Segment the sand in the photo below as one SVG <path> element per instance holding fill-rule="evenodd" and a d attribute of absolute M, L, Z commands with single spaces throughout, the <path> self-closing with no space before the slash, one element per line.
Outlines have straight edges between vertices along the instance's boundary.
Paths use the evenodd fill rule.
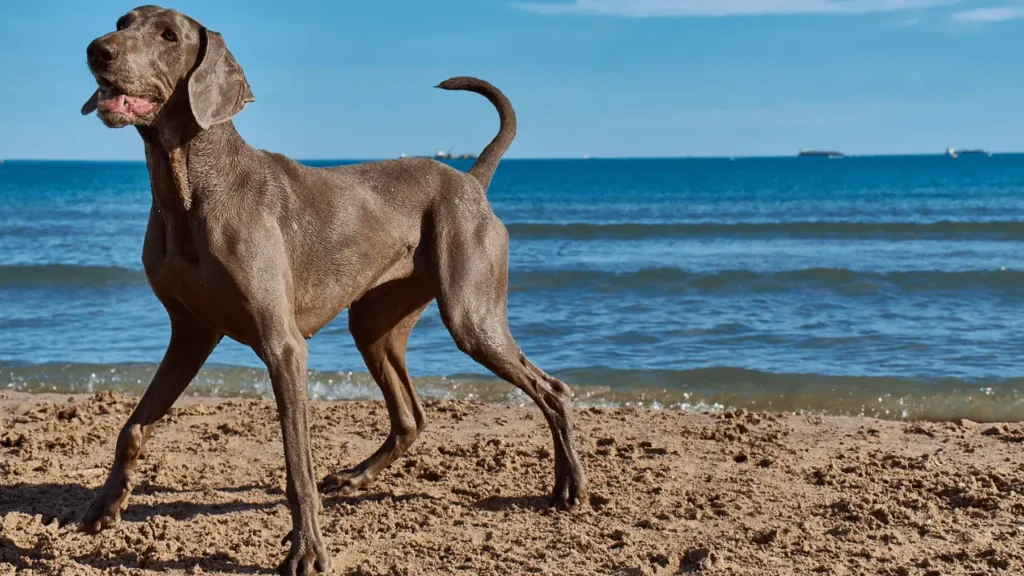
<path fill-rule="evenodd" d="M 1018 424 L 918 423 L 761 413 L 700 414 L 632 409 L 579 409 L 576 421 L 583 463 L 589 476 L 590 496 L 577 510 L 562 513 L 545 506 L 552 475 L 550 437 L 538 412 L 532 408 L 445 401 L 428 403 L 430 424 L 411 451 L 354 498 L 326 494 L 321 522 L 337 575 L 474 574 L 825 574 L 942 575 L 1024 573 L 1024 427 Z M 284 498 L 283 450 L 271 400 L 185 399 L 158 428 L 139 467 L 138 484 L 119 525 L 94 537 L 78 532 L 74 522 L 106 475 L 117 432 L 137 399 L 109 393 L 75 397 L 0 393 L 0 574 L 271 573 L 287 549 L 279 541 L 291 526 Z M 317 477 L 360 461 L 380 444 L 389 429 L 382 402 L 320 402 L 313 405 L 313 448 Z"/>

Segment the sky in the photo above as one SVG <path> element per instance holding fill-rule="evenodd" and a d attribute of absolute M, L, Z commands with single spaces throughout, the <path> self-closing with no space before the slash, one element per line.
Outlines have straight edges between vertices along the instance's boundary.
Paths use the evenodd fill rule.
<path fill-rule="evenodd" d="M 234 121 L 249 144 L 302 159 L 374 159 L 453 148 L 457 152 L 479 152 L 497 131 L 497 114 L 482 96 L 432 89 L 440 80 L 457 75 L 477 75 L 500 87 L 511 99 L 519 117 L 519 133 L 507 156 L 525 158 L 791 155 L 801 148 L 834 148 L 850 154 L 939 153 L 949 146 L 1024 151 L 1024 0 L 424 0 L 339 2 L 234 0 L 182 0 L 171 5 L 221 33 L 246 74 L 256 99 Z M 85 65 L 85 48 L 92 39 L 113 30 L 117 18 L 136 4 L 113 0 L 7 2 L 0 3 L 0 54 L 5 54 L 0 89 L 0 159 L 143 159 L 143 147 L 135 130 L 110 130 L 78 110 L 96 86 Z"/>

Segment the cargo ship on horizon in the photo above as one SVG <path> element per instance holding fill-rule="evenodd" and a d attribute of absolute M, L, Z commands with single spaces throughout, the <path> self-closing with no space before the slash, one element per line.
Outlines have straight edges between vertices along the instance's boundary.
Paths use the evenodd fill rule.
<path fill-rule="evenodd" d="M 953 158 L 958 158 L 962 156 L 983 156 L 992 157 L 992 153 L 982 149 L 967 149 L 957 150 L 951 147 L 947 147 L 946 154 Z"/>
<path fill-rule="evenodd" d="M 844 157 L 843 153 L 837 151 L 821 150 L 813 150 L 801 149 L 798 154 L 798 157 L 815 157 L 838 158 Z"/>

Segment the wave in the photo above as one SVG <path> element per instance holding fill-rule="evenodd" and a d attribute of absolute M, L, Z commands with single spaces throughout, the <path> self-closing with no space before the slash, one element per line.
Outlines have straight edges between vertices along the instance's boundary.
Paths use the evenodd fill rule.
<path fill-rule="evenodd" d="M 868 272 L 839 268 L 817 268 L 771 272 L 757 272 L 746 270 L 729 270 L 707 273 L 694 273 L 675 268 L 649 268 L 626 273 L 575 270 L 513 272 L 510 277 L 510 291 L 523 291 L 567 288 L 605 292 L 629 290 L 667 291 L 736 292 L 776 292 L 806 289 L 833 290 L 846 293 L 890 291 L 897 292 L 934 291 L 1019 291 L 1024 287 L 1024 272 L 1012 270 L 940 271 L 932 270 L 916 271 Z"/>
<path fill-rule="evenodd" d="M 36 286 L 45 285 L 68 286 L 84 286 L 89 287 L 111 285 L 145 285 L 147 281 L 145 275 L 142 271 L 109 266 L 83 266 L 55 264 L 51 265 L 16 265 L 0 266 L 0 286 Z"/>
<path fill-rule="evenodd" d="M 620 240 L 710 238 L 805 238 L 861 240 L 871 239 L 895 241 L 918 240 L 971 240 L 1010 241 L 1024 239 L 1024 221 L 965 222 L 945 221 L 926 223 L 890 222 L 885 223 L 804 221 L 800 222 L 754 223 L 614 223 L 604 224 L 582 223 L 563 224 L 541 223 L 509 223 L 507 227 L 512 237 L 523 239 L 555 239 L 572 240 L 615 239 Z"/>
<path fill-rule="evenodd" d="M 717 411 L 740 408 L 896 419 L 945 420 L 965 417 L 977 421 L 1016 421 L 1024 411 L 1024 378 L 973 380 L 771 373 L 733 367 L 714 367 L 685 370 L 616 370 L 597 366 L 559 371 L 555 374 L 571 384 L 577 406 L 594 407 L 634 406 L 672 410 Z M 0 362 L 0 388 L 39 393 L 93 393 L 105 389 L 141 395 L 156 369 L 156 364 L 17 364 Z M 529 405 L 530 400 L 511 385 L 486 376 L 465 374 L 414 378 L 421 396 L 434 399 L 465 399 L 504 404 Z M 206 366 L 189 388 L 192 395 L 230 397 L 264 397 L 272 395 L 266 370 L 235 366 Z M 308 381 L 311 398 L 323 400 L 381 400 L 377 386 L 368 373 L 336 371 L 309 371 Z"/>
<path fill-rule="evenodd" d="M 758 272 L 737 269 L 703 273 L 691 272 L 671 267 L 659 267 L 620 273 L 597 270 L 543 270 L 513 271 L 510 275 L 510 291 L 566 289 L 602 292 L 629 291 L 779 292 L 806 289 L 834 290 L 846 293 L 887 291 L 902 292 L 927 291 L 1019 291 L 1024 285 L 1024 271 L 1006 270 L 941 271 L 934 270 L 879 272 L 856 271 L 844 268 L 821 268 L 768 272 Z M 76 287 L 120 286 L 145 286 L 147 281 L 143 271 L 116 267 L 53 265 L 0 266 L 0 287 L 41 286 Z"/>

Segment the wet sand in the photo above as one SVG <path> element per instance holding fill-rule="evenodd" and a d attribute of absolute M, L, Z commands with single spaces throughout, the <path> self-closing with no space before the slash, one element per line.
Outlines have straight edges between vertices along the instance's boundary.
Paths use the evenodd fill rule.
<path fill-rule="evenodd" d="M 919 423 L 761 413 L 700 414 L 630 409 L 578 409 L 576 423 L 581 455 L 590 483 L 590 496 L 572 513 L 546 507 L 553 469 L 549 435 L 539 412 L 531 408 L 442 401 L 428 403 L 429 426 L 407 456 L 394 463 L 369 489 L 351 497 L 325 494 L 321 523 L 337 574 L 369 575 L 486 574 L 834 574 L 939 575 L 1024 573 L 1024 426 L 1019 424 Z M 279 542 L 291 526 L 284 498 L 283 451 L 272 401 L 185 399 L 157 429 L 140 464 L 133 495 L 119 525 L 93 537 L 78 532 L 74 522 L 106 475 L 117 433 L 137 399 L 108 393 L 89 396 L 32 395 L 0 392 L 0 574 L 271 573 L 287 550 Z M 373 451 L 388 433 L 386 410 L 381 402 L 316 402 L 312 408 L 313 453 L 318 477 L 356 463 Z"/>

